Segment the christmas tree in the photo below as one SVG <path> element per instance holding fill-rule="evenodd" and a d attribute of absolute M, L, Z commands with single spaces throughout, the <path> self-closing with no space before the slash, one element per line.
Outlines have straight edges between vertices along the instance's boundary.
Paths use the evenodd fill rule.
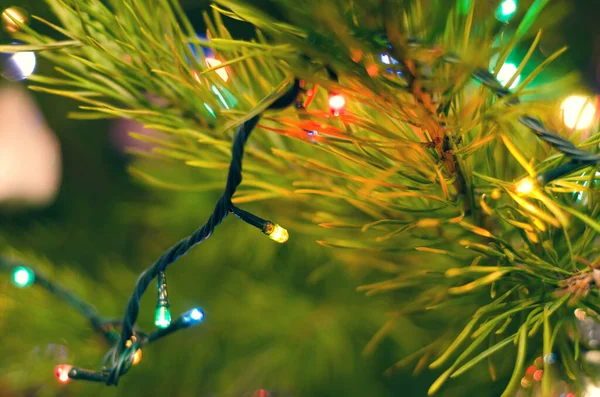
<path fill-rule="evenodd" d="M 26 78 L 30 91 L 53 95 L 52 112 L 77 157 L 65 160 L 65 185 L 74 190 L 59 193 L 57 204 L 38 213 L 8 213 L 2 231 L 0 331 L 5 343 L 0 381 L 8 392 L 42 395 L 215 395 L 222 396 L 485 395 L 583 395 L 596 375 L 588 355 L 599 343 L 591 336 L 600 306 L 597 242 L 599 200 L 596 178 L 599 163 L 595 99 L 574 89 L 579 77 L 556 67 L 567 48 L 543 43 L 544 34 L 560 29 L 566 3 L 548 1 L 338 0 L 277 1 L 217 0 L 204 12 L 177 0 L 47 1 L 49 15 L 31 15 L 17 6 L 4 9 L 3 75 L 11 80 Z M 88 134 L 81 126 L 106 130 L 110 124 L 127 158 L 108 150 L 106 133 Z M 42 65 L 34 73 L 31 59 L 36 55 Z"/>

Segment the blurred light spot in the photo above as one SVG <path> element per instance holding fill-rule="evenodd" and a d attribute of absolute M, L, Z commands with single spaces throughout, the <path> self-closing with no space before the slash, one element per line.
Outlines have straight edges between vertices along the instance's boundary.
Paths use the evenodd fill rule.
<path fill-rule="evenodd" d="M 13 6 L 6 9 L 2 12 L 2 25 L 4 30 L 9 33 L 14 33 L 18 31 L 19 27 L 18 23 L 24 24 L 28 22 L 29 18 L 27 13 L 23 8 Z"/>
<path fill-rule="evenodd" d="M 593 102 L 590 98 L 582 96 L 574 96 L 567 97 L 561 104 L 561 112 L 562 110 L 564 124 L 569 128 L 578 130 L 588 128 L 593 123 L 596 111 Z"/>
<path fill-rule="evenodd" d="M 518 5 L 516 0 L 503 0 L 500 4 L 497 10 L 496 14 L 496 18 L 500 21 L 504 23 L 509 22 L 513 17 L 517 11 Z"/>
<path fill-rule="evenodd" d="M 0 73 L 5 78 L 12 81 L 16 81 L 25 79 L 33 74 L 36 66 L 36 56 L 34 52 L 27 51 L 25 52 L 20 52 L 12 54 L 4 53 L 2 55 L 2 69 Z"/>
<path fill-rule="evenodd" d="M 583 310 L 579 308 L 577 308 L 576 310 L 575 308 L 574 314 L 577 319 L 581 321 L 585 320 L 587 316 L 587 313 Z"/>
<path fill-rule="evenodd" d="M 204 59 L 206 63 L 210 68 L 217 67 L 223 63 L 219 60 L 215 58 L 208 57 Z M 228 74 L 224 67 L 220 68 L 215 70 L 215 71 L 223 81 L 227 82 L 229 78 Z"/>
<path fill-rule="evenodd" d="M 512 63 L 505 63 L 501 68 L 499 72 L 497 77 L 499 81 L 500 81 L 502 85 L 506 86 L 516 73 L 517 71 L 517 66 Z M 521 78 L 519 74 L 509 88 L 514 89 L 518 84 Z"/>
<path fill-rule="evenodd" d="M 542 380 L 543 376 L 543 370 L 539 369 L 541 370 L 534 371 L 536 372 L 533 375 L 533 379 L 538 382 Z"/>

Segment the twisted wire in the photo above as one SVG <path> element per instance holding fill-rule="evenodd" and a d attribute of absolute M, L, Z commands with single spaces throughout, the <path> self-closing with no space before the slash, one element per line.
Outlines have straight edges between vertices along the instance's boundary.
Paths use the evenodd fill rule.
<path fill-rule="evenodd" d="M 232 147 L 232 157 L 228 173 L 225 189 L 217 202 L 213 211 L 206 222 L 191 235 L 183 239 L 170 248 L 157 259 L 154 264 L 144 271 L 137 280 L 132 294 L 127 303 L 123 320 L 121 334 L 118 342 L 113 348 L 111 371 L 102 376 L 107 385 L 117 385 L 120 376 L 127 372 L 131 366 L 131 356 L 136 350 L 133 345 L 127 347 L 127 343 L 133 335 L 133 331 L 139 312 L 141 298 L 149 285 L 159 272 L 165 271 L 168 266 L 190 250 L 194 246 L 202 242 L 212 234 L 217 226 L 228 216 L 229 212 L 234 211 L 239 217 L 245 217 L 256 222 L 255 216 L 232 205 L 232 198 L 242 180 L 242 163 L 244 148 L 248 138 L 260 119 L 260 115 L 256 115 L 243 123 L 237 130 Z M 295 79 L 292 87 L 271 104 L 267 109 L 282 109 L 292 104 L 295 100 L 300 89 L 300 80 Z"/>

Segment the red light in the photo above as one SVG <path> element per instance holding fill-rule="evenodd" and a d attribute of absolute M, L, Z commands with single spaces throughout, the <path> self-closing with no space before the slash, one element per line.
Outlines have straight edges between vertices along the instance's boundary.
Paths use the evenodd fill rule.
<path fill-rule="evenodd" d="M 339 94 L 334 94 L 336 95 L 331 95 L 329 98 L 329 106 L 333 113 L 335 114 L 339 114 L 344 108 L 346 104 L 345 98 L 343 96 Z"/>
<path fill-rule="evenodd" d="M 536 372 L 533 375 L 533 379 L 538 382 L 542 380 L 543 376 L 543 370 L 539 369 L 541 370 L 534 371 Z"/>
<path fill-rule="evenodd" d="M 64 384 L 68 383 L 70 379 L 69 377 L 69 373 L 72 367 L 72 366 L 64 364 L 60 365 L 55 366 L 55 374 L 57 378 L 60 382 Z"/>

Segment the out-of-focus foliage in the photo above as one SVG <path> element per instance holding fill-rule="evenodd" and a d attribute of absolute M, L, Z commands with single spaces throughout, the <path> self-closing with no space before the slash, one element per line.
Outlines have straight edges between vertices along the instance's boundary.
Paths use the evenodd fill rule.
<path fill-rule="evenodd" d="M 305 79 L 315 98 L 307 108 L 266 113 L 248 145 L 243 182 L 236 202 L 246 203 L 292 230 L 292 239 L 285 248 L 275 247 L 245 226 L 230 221 L 171 272 L 173 302 L 206 301 L 207 321 L 186 340 L 166 341 L 144 356 L 143 365 L 129 373 L 117 393 L 134 393 L 135 388 L 212 391 L 236 396 L 260 386 L 302 395 L 381 395 L 385 388 L 369 372 L 404 373 L 403 366 L 446 370 L 430 389 L 433 394 L 452 376 L 444 395 L 461 395 L 485 383 L 495 395 L 518 386 L 525 357 L 558 350 L 569 374 L 578 375 L 568 334 L 575 328 L 570 303 L 600 309 L 596 290 L 580 298 L 578 289 L 566 288 L 565 280 L 579 273 L 584 281 L 591 277 L 583 259 L 594 261 L 598 203 L 595 192 L 580 183 L 595 176 L 593 169 L 562 178 L 526 199 L 515 194 L 514 181 L 554 167 L 563 160 L 515 120 L 524 113 L 540 116 L 554 129 L 568 135 L 553 116 L 555 95 L 576 79 L 571 75 L 549 81 L 543 69 L 565 50 L 558 49 L 543 62 L 537 50 L 540 27 L 551 27 L 556 12 L 541 13 L 547 1 L 534 1 L 524 6 L 515 24 L 501 30 L 487 1 L 281 1 L 266 12 L 251 1 L 220 0 L 206 19 L 210 40 L 199 40 L 176 2 L 161 0 L 150 5 L 126 1 L 48 2 L 64 28 L 56 27 L 65 39 L 57 41 L 30 30 L 16 37 L 36 48 L 56 66 L 60 77 L 32 76 L 33 90 L 65 96 L 84 103 L 70 116 L 77 119 L 131 118 L 165 134 L 163 138 L 137 136 L 158 146 L 150 152 L 137 151 L 138 161 L 128 170 L 141 180 L 166 190 L 163 204 L 149 209 L 131 202 L 114 221 L 127 217 L 139 228 L 132 240 L 138 255 L 128 258 L 148 264 L 168 243 L 203 221 L 203 208 L 210 208 L 209 196 L 223 185 L 232 129 L 250 116 L 262 112 L 261 99 L 299 77 Z M 516 56 L 523 77 L 514 91 L 526 101 L 512 108 L 469 79 L 474 67 L 486 67 L 497 56 L 496 74 L 504 62 Z M 213 48 L 231 76 L 225 83 L 188 44 Z M 247 21 L 257 29 L 254 42 L 231 38 L 222 18 Z M 327 109 L 327 91 L 343 93 L 349 106 L 336 118 Z M 401 76 L 379 60 L 387 52 L 407 66 Z M 440 58 L 451 49 L 466 63 L 447 66 Z M 327 64 L 339 74 L 339 82 L 332 81 L 322 68 Z M 133 275 L 113 269 L 108 277 L 133 280 Z M 373 299 L 359 298 L 352 289 L 358 284 Z M 173 371 L 179 382 L 166 381 L 161 371 Z M 592 151 L 599 138 L 592 138 L 582 144 Z M 120 258 L 105 266 L 124 269 Z M 577 199 L 579 191 L 586 191 L 587 204 Z M 90 394 L 93 386 L 75 385 Z M 124 303 L 127 285 L 119 288 Z M 131 378 L 146 377 L 143 386 Z M 310 245 L 315 238 L 325 249 Z M 368 359 L 357 359 L 362 348 Z M 502 380 L 489 387 L 490 378 Z M 89 352 L 82 346 L 72 352 Z"/>

